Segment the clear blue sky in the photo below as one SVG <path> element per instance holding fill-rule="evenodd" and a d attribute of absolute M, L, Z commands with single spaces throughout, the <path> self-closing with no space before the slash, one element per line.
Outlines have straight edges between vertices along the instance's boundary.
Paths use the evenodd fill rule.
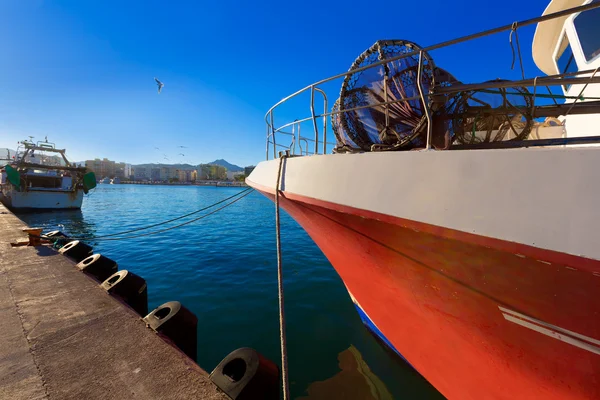
<path fill-rule="evenodd" d="M 45 135 L 66 149 L 74 162 L 98 156 L 132 163 L 163 162 L 163 152 L 174 162 L 184 161 L 194 164 L 221 158 L 242 166 L 257 163 L 264 158 L 265 136 L 264 113 L 278 100 L 316 80 L 345 71 L 359 54 L 379 39 L 408 39 L 425 46 L 485 29 L 540 15 L 548 3 L 544 0 L 507 0 L 492 3 L 472 0 L 388 1 L 217 1 L 84 1 L 0 0 L 0 147 L 16 148 L 16 142 L 31 134 L 41 140 Z M 500 78 L 519 78 L 521 72 L 510 70 L 511 51 L 506 33 L 485 40 L 432 54 L 436 64 L 450 71 L 462 81 L 471 82 Z M 534 28 L 522 28 L 520 39 L 528 77 L 540 74 L 530 58 Z M 157 95 L 154 76 L 166 83 L 163 92 Z M 299 110 L 308 112 L 308 103 Z"/>

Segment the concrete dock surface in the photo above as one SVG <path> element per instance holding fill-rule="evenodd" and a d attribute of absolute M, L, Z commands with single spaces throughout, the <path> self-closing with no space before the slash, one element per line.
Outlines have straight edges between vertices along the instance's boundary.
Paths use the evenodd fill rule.
<path fill-rule="evenodd" d="M 138 315 L 103 291 L 97 283 L 74 267 L 74 262 L 47 246 L 35 247 L 11 247 L 10 243 L 27 237 L 21 230 L 27 226 L 0 203 L 0 399 L 20 400 L 52 399 L 229 399 L 208 378 L 208 374 L 196 364 L 149 329 Z M 121 265 L 126 269 L 126 262 L 121 259 Z"/>

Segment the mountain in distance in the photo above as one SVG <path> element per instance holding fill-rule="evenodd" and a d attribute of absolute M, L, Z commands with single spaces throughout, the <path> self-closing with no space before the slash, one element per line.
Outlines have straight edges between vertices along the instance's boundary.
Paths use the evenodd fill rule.
<path fill-rule="evenodd" d="M 217 165 L 225 167 L 228 171 L 233 172 L 240 172 L 244 171 L 244 168 L 237 165 L 232 164 L 223 159 L 218 159 L 214 161 L 206 164 L 213 165 Z"/>

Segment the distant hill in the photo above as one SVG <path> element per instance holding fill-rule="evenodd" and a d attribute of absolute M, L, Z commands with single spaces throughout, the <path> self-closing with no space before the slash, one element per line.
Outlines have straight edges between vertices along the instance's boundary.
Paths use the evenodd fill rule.
<path fill-rule="evenodd" d="M 241 172 L 245 169 L 241 167 L 230 163 L 223 159 L 219 159 L 209 163 L 207 163 L 213 165 L 217 165 L 225 167 L 228 171 L 233 172 Z"/>

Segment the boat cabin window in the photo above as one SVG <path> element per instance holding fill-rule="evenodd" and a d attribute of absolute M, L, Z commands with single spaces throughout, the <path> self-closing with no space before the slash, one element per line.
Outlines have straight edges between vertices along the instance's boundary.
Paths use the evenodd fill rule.
<path fill-rule="evenodd" d="M 578 36 L 583 52 L 585 58 L 588 62 L 596 58 L 600 53 L 600 8 L 589 10 L 581 13 L 574 18 L 574 26 Z M 598 3 L 600 0 L 595 0 L 591 3 Z"/>
<path fill-rule="evenodd" d="M 576 72 L 578 69 L 568 38 L 566 34 L 564 34 L 561 44 L 556 56 L 556 62 L 560 73 L 565 73 Z M 563 85 L 564 90 L 566 91 L 569 89 L 570 85 Z"/>

